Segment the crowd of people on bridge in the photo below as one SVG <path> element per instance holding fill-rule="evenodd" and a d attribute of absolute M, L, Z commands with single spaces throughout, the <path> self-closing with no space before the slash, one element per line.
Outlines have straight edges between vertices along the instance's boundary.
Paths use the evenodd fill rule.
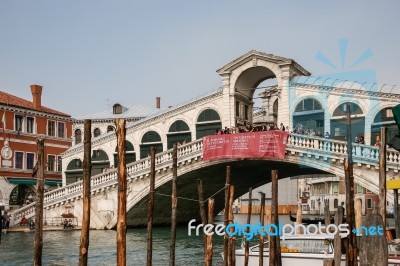
<path fill-rule="evenodd" d="M 241 125 L 234 127 L 229 127 L 231 128 L 226 127 L 222 129 L 217 129 L 216 132 L 217 135 L 226 134 L 244 133 L 249 132 L 266 131 L 273 130 L 288 131 L 288 127 L 285 127 L 282 122 L 279 127 L 275 124 L 269 124 L 271 125 L 265 124 L 261 125 L 249 124 Z"/>

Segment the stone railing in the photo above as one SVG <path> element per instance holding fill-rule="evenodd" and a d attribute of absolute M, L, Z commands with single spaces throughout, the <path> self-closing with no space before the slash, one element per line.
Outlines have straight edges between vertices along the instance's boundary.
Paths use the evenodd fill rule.
<path fill-rule="evenodd" d="M 288 136 L 287 145 L 287 152 L 294 154 L 298 153 L 317 157 L 325 157 L 331 159 L 331 161 L 338 160 L 344 160 L 347 156 L 347 146 L 346 142 L 322 138 L 312 137 L 303 135 L 292 134 Z M 44 207 L 47 208 L 55 204 L 59 204 L 66 200 L 81 196 L 83 191 L 82 180 L 74 183 L 45 193 L 44 198 Z M 378 165 L 379 159 L 379 148 L 371 146 L 353 143 L 352 153 L 354 162 L 363 164 Z M 178 163 L 198 157 L 202 155 L 202 139 L 199 139 L 178 147 Z M 116 185 L 117 181 L 117 168 L 110 171 L 91 177 L 91 189 L 94 191 L 111 186 Z M 127 165 L 127 179 L 149 174 L 150 170 L 150 156 Z M 28 218 L 34 215 L 35 209 L 34 210 L 35 202 L 11 212 L 11 224 L 16 223 L 24 216 Z M 172 149 L 156 154 L 156 170 L 171 166 L 172 164 Z M 387 169 L 397 169 L 399 161 L 399 152 L 391 149 L 387 151 Z"/>
<path fill-rule="evenodd" d="M 60 202 L 82 195 L 83 191 L 82 181 L 78 181 L 69 185 L 44 193 L 44 207 L 47 208 L 54 204 L 60 204 Z M 179 146 L 177 151 L 178 163 L 190 159 L 197 157 L 202 155 L 202 139 L 198 139 L 198 140 Z M 114 185 L 117 183 L 117 169 L 113 169 L 113 170 L 91 177 L 91 189 L 94 191 Z M 150 171 L 150 157 L 148 157 L 127 165 L 127 179 L 139 176 L 148 174 Z M 11 217 L 10 222 L 11 225 L 18 223 L 23 216 L 27 218 L 32 217 L 35 212 L 35 202 L 34 202 L 10 213 Z M 172 165 L 172 149 L 156 154 L 155 166 L 157 171 L 158 170 Z"/>

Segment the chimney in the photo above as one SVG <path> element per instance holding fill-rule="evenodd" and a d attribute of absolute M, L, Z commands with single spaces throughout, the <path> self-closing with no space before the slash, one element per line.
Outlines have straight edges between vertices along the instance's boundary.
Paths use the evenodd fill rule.
<path fill-rule="evenodd" d="M 38 85 L 30 85 L 32 95 L 33 99 L 33 108 L 39 110 L 41 109 L 41 102 L 42 86 Z"/>
<path fill-rule="evenodd" d="M 156 108 L 159 109 L 160 109 L 160 97 L 156 97 Z"/>

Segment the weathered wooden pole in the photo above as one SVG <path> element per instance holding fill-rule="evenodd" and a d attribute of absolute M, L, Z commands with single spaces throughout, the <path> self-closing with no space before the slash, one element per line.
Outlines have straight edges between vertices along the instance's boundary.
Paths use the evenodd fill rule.
<path fill-rule="evenodd" d="M 90 222 L 91 188 L 91 170 L 92 166 L 91 161 L 91 120 L 85 119 L 84 122 L 84 147 L 83 170 L 83 178 L 82 182 L 83 188 L 83 200 L 82 221 L 81 234 L 80 238 L 79 259 L 79 266 L 86 266 L 88 263 L 89 234 L 90 226 Z"/>
<path fill-rule="evenodd" d="M 347 135 L 346 133 L 347 143 L 347 160 L 344 161 L 344 167 L 346 187 L 346 222 L 349 226 L 350 229 L 354 227 L 354 182 L 353 169 L 352 146 L 351 121 L 351 105 L 349 102 L 346 106 L 347 113 L 346 117 Z M 346 266 L 358 266 L 357 259 L 356 234 L 351 231 L 348 237 L 348 247 L 346 250 Z"/>
<path fill-rule="evenodd" d="M 263 255 L 264 247 L 264 235 L 266 234 L 270 235 L 266 232 L 262 232 L 264 233 L 260 233 L 259 244 L 259 266 L 263 266 L 264 265 L 263 261 L 264 253 Z M 261 226 L 264 226 L 265 205 L 265 193 L 261 192 L 259 192 L 261 196 L 260 203 L 260 222 Z M 269 242 L 269 250 L 270 252 L 274 245 L 271 241 L 270 241 Z M 270 256 L 270 265 L 274 265 L 272 264 L 271 263 L 271 254 Z"/>
<path fill-rule="evenodd" d="M 334 239 L 334 265 L 337 266 L 341 266 L 342 246 L 342 242 L 341 237 L 339 234 L 335 234 Z M 339 206 L 336 211 L 334 221 L 335 219 L 335 225 L 337 226 L 342 223 L 343 219 L 343 208 L 340 206 Z"/>
<path fill-rule="evenodd" d="M 330 214 L 330 210 L 329 205 L 327 201 L 325 201 L 324 206 L 324 221 L 326 226 L 330 224 L 331 220 Z"/>
<path fill-rule="evenodd" d="M 362 200 L 360 199 L 356 199 L 355 202 L 355 228 L 357 229 L 361 227 L 362 225 Z"/>
<path fill-rule="evenodd" d="M 172 157 L 173 161 L 172 168 L 172 193 L 171 197 L 172 201 L 171 218 L 171 233 L 170 252 L 170 266 L 174 266 L 175 264 L 175 254 L 176 232 L 176 228 L 177 206 L 177 142 L 173 142 L 173 150 Z"/>
<path fill-rule="evenodd" d="M 126 123 L 125 119 L 116 119 L 116 126 L 118 157 L 118 206 L 117 229 L 117 266 L 126 266 L 126 220 L 127 186 L 126 156 L 125 140 L 126 138 Z"/>
<path fill-rule="evenodd" d="M 300 204 L 299 203 L 296 215 L 296 222 L 298 225 L 302 224 L 302 209 Z M 302 234 L 303 232 L 302 228 L 299 226 L 296 233 L 298 234 Z"/>
<path fill-rule="evenodd" d="M 272 170 L 271 172 L 272 186 L 271 191 L 272 189 L 271 210 L 271 215 L 272 223 L 277 227 L 275 228 L 279 228 L 278 206 L 278 171 L 276 170 Z M 280 266 L 282 265 L 280 253 L 280 237 L 278 233 L 277 236 L 272 236 L 270 237 L 271 241 L 275 243 L 272 250 L 273 255 L 271 256 L 271 248 L 270 251 L 270 265 Z M 271 258 L 272 256 L 273 257 L 272 261 L 274 262 L 272 264 L 271 262 Z"/>
<path fill-rule="evenodd" d="M 381 144 L 379 147 L 379 213 L 382 215 L 384 230 L 386 229 L 386 143 L 387 127 L 381 127 L 380 137 L 381 139 Z"/>
<path fill-rule="evenodd" d="M 201 179 L 198 179 L 197 182 L 197 186 L 199 202 L 199 209 L 200 213 L 201 223 L 205 226 L 207 222 L 207 217 L 205 203 L 204 196 L 204 192 Z M 207 239 L 205 234 L 203 234 L 203 242 L 204 249 L 203 251 L 204 257 L 206 260 L 206 255 Z"/>
<path fill-rule="evenodd" d="M 35 225 L 36 229 L 35 229 L 34 252 L 34 265 L 37 266 L 42 265 L 42 260 L 43 238 L 43 204 L 44 182 L 44 169 L 45 165 L 44 144 L 44 139 L 37 139 L 37 144 L 38 154 L 37 163 L 33 175 L 36 175 L 37 185 L 37 193 L 35 211 Z"/>
<path fill-rule="evenodd" d="M 227 165 L 226 169 L 226 173 L 225 192 L 225 197 L 224 216 L 224 221 L 225 229 L 228 224 L 229 214 L 229 193 L 231 181 L 231 170 L 229 165 Z M 228 238 L 225 234 L 224 241 L 224 266 L 228 266 Z"/>
<path fill-rule="evenodd" d="M 248 203 L 247 218 L 247 224 L 251 224 L 252 206 L 252 189 L 250 186 L 249 191 Z M 247 239 L 245 239 L 245 258 L 244 265 L 247 266 L 248 266 L 249 254 L 249 243 Z M 247 234 L 248 232 L 249 234 L 250 228 L 247 227 L 246 230 Z"/>
<path fill-rule="evenodd" d="M 153 224 L 154 206 L 155 184 L 155 159 L 156 149 L 153 145 L 150 150 L 150 158 L 151 156 L 150 163 L 151 164 L 150 171 L 150 179 L 149 192 L 148 213 L 147 235 L 147 266 L 151 266 L 152 264 L 152 238 Z"/>
<path fill-rule="evenodd" d="M 235 266 L 235 238 L 234 236 L 230 236 L 229 238 L 228 236 L 228 265 L 231 266 Z M 234 186 L 232 185 L 230 185 L 229 198 L 229 207 L 228 205 L 229 210 L 228 221 L 229 224 L 233 224 L 234 217 L 233 216 L 233 211 L 234 191 Z M 234 230 L 232 227 L 228 230 L 232 233 Z"/>
<path fill-rule="evenodd" d="M 399 222 L 400 222 L 399 216 L 398 201 L 398 189 L 394 189 L 393 191 L 394 195 L 394 209 L 395 227 L 396 232 L 395 237 L 396 239 L 400 238 L 400 226 Z"/>
<path fill-rule="evenodd" d="M 324 259 L 323 262 L 323 266 L 333 266 L 334 260 L 332 259 Z"/>
<path fill-rule="evenodd" d="M 207 246 L 206 255 L 205 266 L 212 266 L 213 250 L 213 248 L 212 235 L 207 235 L 206 240 L 206 248 Z M 214 223 L 214 198 L 210 198 L 208 201 L 208 224 L 213 225 Z"/>
<path fill-rule="evenodd" d="M 377 228 L 375 235 L 369 235 L 364 232 L 361 237 L 360 244 L 360 265 L 377 266 L 383 266 L 388 265 L 388 247 L 387 240 L 385 236 L 385 225 L 382 218 L 381 214 L 375 211 L 371 214 L 367 214 L 365 227 L 368 228 L 374 227 Z"/>

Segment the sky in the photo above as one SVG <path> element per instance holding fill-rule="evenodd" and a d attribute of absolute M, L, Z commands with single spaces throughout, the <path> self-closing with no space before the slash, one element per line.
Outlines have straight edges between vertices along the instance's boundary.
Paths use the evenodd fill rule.
<path fill-rule="evenodd" d="M 378 82 L 400 86 L 399 62 L 400 22 L 400 0 L 376 1 L 368 0 L 302 1 L 210 0 L 196 1 L 143 1 L 106 1 L 102 0 L 34 1 L 0 0 L 0 90 L 31 100 L 30 84 L 43 85 L 42 105 L 70 114 L 74 117 L 102 111 L 117 103 L 127 106 L 140 102 L 154 107 L 156 97 L 161 97 L 161 107 L 173 106 L 217 88 L 222 84 L 216 70 L 253 49 L 293 59 L 314 75 L 319 75 L 351 70 L 374 69 Z M 344 64 L 342 64 L 339 46 L 339 40 L 347 40 L 347 51 Z M 356 66 L 349 68 L 367 49 L 372 56 Z M 322 54 L 335 65 L 336 69 L 316 58 L 317 53 Z"/>

